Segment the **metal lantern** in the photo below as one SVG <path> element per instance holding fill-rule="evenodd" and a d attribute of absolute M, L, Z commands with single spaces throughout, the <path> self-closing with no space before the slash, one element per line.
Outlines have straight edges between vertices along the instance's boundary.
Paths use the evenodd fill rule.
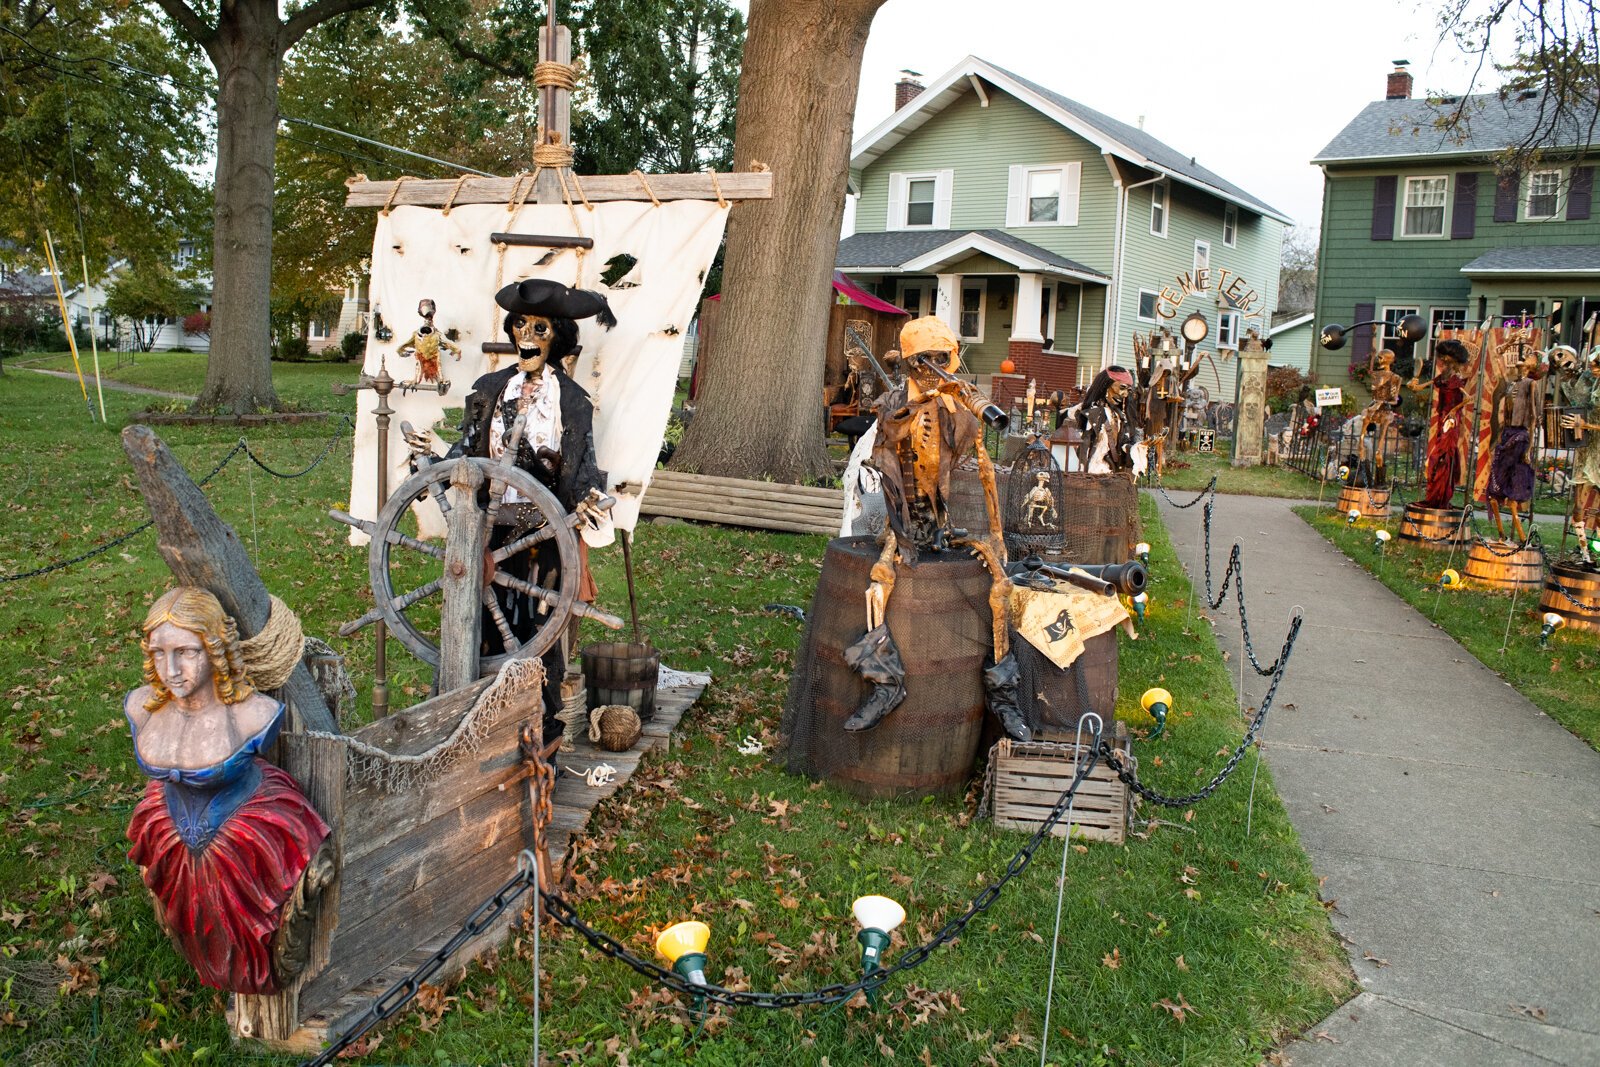
<path fill-rule="evenodd" d="M 1008 554 L 1014 559 L 1030 556 L 1060 555 L 1065 546 L 1064 519 L 1064 484 L 1061 470 L 1044 436 L 1035 436 L 1014 462 L 1008 481 L 1002 516 Z"/>

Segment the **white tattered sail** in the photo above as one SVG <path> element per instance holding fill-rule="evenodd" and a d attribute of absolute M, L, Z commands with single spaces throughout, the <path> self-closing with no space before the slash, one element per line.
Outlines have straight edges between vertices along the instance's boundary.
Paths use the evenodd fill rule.
<path fill-rule="evenodd" d="M 594 402 L 594 436 L 598 465 L 608 472 L 608 488 L 617 498 L 610 526 L 584 535 L 592 546 L 612 543 L 615 527 L 631 531 L 637 522 L 640 500 L 656 463 L 671 408 L 685 336 L 726 224 L 727 210 L 712 201 L 680 200 L 661 203 L 612 201 L 594 207 L 527 204 L 512 214 L 505 205 L 461 205 L 447 215 L 435 207 L 399 206 L 376 220 L 369 302 L 394 334 L 386 344 L 369 335 L 364 370 L 374 376 L 385 358 L 390 375 L 400 382 L 416 375 L 415 360 L 396 353 L 421 323 L 415 308 L 424 297 L 436 302 L 436 328 L 457 331 L 462 360 L 441 352 L 441 375 L 452 383 L 447 396 L 425 391 L 391 394 L 389 490 L 406 478 L 408 452 L 399 425 L 456 427 L 473 381 L 491 370 L 494 358 L 480 351 L 483 341 L 507 341 L 494 295 L 501 286 L 536 276 L 605 293 L 619 324 L 609 331 L 592 319 L 579 321 L 582 352 L 573 377 Z M 365 389 L 359 393 L 349 512 L 360 518 L 376 518 L 376 395 Z M 593 238 L 590 251 L 509 245 L 503 254 L 488 238 L 498 232 Z M 415 510 L 422 536 L 443 537 L 445 524 L 436 505 L 426 502 Z M 599 281 L 609 260 L 625 253 L 637 264 L 610 289 Z M 365 535 L 352 528 L 352 543 L 365 543 Z M 497 357 L 502 369 L 513 356 Z"/>

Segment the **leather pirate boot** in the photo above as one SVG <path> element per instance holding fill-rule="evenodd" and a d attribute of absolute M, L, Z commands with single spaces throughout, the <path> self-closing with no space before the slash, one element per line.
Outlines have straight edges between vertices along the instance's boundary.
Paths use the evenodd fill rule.
<path fill-rule="evenodd" d="M 1008 652 L 1004 657 L 984 670 L 983 679 L 987 707 L 999 719 L 1006 734 L 1016 741 L 1031 741 L 1031 731 L 1018 704 L 1020 669 L 1014 653 Z"/>
<path fill-rule="evenodd" d="M 874 686 L 867 698 L 845 721 L 843 729 L 853 732 L 868 730 L 876 726 L 903 701 L 906 695 L 904 665 L 886 623 L 869 631 L 844 652 L 844 662 Z"/>

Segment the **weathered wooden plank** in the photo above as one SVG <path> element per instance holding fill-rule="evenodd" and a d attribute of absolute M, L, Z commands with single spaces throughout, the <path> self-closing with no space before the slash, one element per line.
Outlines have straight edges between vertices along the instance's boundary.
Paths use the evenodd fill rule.
<path fill-rule="evenodd" d="M 443 575 L 444 602 L 440 616 L 439 687 L 443 692 L 452 692 L 479 679 L 479 656 L 483 615 L 483 550 L 485 513 L 476 506 L 477 493 L 484 480 L 482 472 L 473 464 L 459 464 L 452 475 L 448 493 L 452 506 L 447 517 L 447 535 Z"/>
<path fill-rule="evenodd" d="M 389 181 L 348 181 L 346 207 L 383 207 L 393 195 L 392 205 L 443 206 L 447 201 L 455 204 L 508 204 L 528 178 L 482 178 L 470 176 L 458 184 L 457 179 L 405 180 L 397 193 Z M 646 175 L 649 188 L 659 201 L 689 200 L 715 200 L 719 186 L 723 199 L 733 201 L 772 198 L 773 180 L 770 172 L 718 172 L 715 183 L 709 174 Z M 591 202 L 650 200 L 644 184 L 632 174 L 630 175 L 578 176 L 583 195 Z"/>
<path fill-rule="evenodd" d="M 493 677 L 481 679 L 461 688 L 447 692 L 375 721 L 355 731 L 352 736 L 366 743 L 394 753 L 411 754 L 424 750 L 451 733 L 462 714 L 476 703 L 478 696 L 492 684 Z M 531 695 L 537 698 L 538 690 L 532 690 Z"/>
<path fill-rule="evenodd" d="M 288 1039 L 298 1027 L 301 1014 L 300 990 L 328 965 L 333 937 L 338 924 L 342 905 L 343 871 L 337 869 L 334 879 L 319 895 L 311 939 L 310 955 L 303 971 L 278 994 L 269 996 L 241 994 L 233 996 L 229 1012 L 230 1026 L 236 1037 L 275 1041 Z M 298 783 L 312 806 L 330 827 L 328 842 L 336 858 L 341 854 L 344 798 L 347 760 L 342 741 L 308 737 L 302 734 L 287 734 L 280 738 L 279 753 L 280 765 Z"/>
<path fill-rule="evenodd" d="M 841 501 L 844 493 L 841 489 L 822 486 L 808 486 L 749 479 L 741 479 L 688 473 L 663 469 L 652 472 L 650 487 L 684 487 L 696 489 L 715 488 L 728 490 L 755 489 L 783 493 L 798 499 L 809 498 L 830 501 Z"/>
<path fill-rule="evenodd" d="M 803 521 L 823 522 L 842 518 L 843 507 L 841 502 L 794 501 L 777 494 L 763 494 L 752 492 L 727 493 L 695 490 L 669 489 L 647 493 L 646 500 L 653 499 L 660 504 L 670 504 L 680 506 L 696 506 L 718 511 L 736 511 L 754 515 L 766 515 Z"/>
<path fill-rule="evenodd" d="M 235 619 L 241 639 L 255 636 L 266 624 L 270 611 L 269 595 L 236 532 L 219 518 L 208 500 L 160 438 L 148 426 L 132 425 L 122 431 L 123 448 L 139 479 L 143 496 L 158 531 L 158 548 L 178 582 L 206 588 L 216 595 L 224 610 Z M 302 661 L 278 693 L 291 710 L 291 726 L 338 733 L 338 728 L 309 670 Z"/>
<path fill-rule="evenodd" d="M 726 525 L 742 526 L 775 531 L 811 534 L 838 535 L 839 525 L 827 526 L 813 522 L 800 522 L 787 519 L 769 519 L 756 516 L 746 516 L 733 512 L 704 507 L 681 507 L 673 505 L 650 505 L 647 501 L 641 508 L 641 514 L 680 518 Z"/>

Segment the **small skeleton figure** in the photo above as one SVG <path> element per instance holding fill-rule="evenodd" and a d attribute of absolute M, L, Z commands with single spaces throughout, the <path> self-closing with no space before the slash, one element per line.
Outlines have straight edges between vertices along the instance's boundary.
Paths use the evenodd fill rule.
<path fill-rule="evenodd" d="M 432 323 L 437 310 L 433 300 L 425 298 L 419 302 L 418 312 L 424 323 L 396 351 L 401 356 L 414 356 L 417 360 L 417 373 L 408 381 L 399 384 L 402 391 L 414 389 L 421 385 L 437 383 L 442 394 L 448 387 L 448 381 L 441 381 L 441 350 L 450 352 L 458 363 L 462 359 L 460 347 L 444 336 Z"/>
<path fill-rule="evenodd" d="M 1587 366 L 1579 381 L 1588 387 L 1588 396 L 1580 411 L 1570 411 L 1562 417 L 1562 426 L 1577 436 L 1577 447 L 1574 462 L 1574 497 L 1571 518 L 1579 543 L 1579 559 L 1586 567 L 1594 564 L 1588 545 L 1588 534 L 1600 524 L 1600 418 L 1596 415 L 1600 406 L 1600 345 L 1588 354 Z"/>
<path fill-rule="evenodd" d="M 1025 495 L 1025 524 L 1053 528 L 1058 514 L 1055 500 L 1047 484 L 1049 472 L 1040 470 L 1036 475 L 1036 485 Z"/>
<path fill-rule="evenodd" d="M 1524 537 L 1519 508 L 1531 501 L 1534 489 L 1534 465 L 1537 460 L 1537 448 L 1532 435 L 1542 419 L 1545 368 L 1540 365 L 1540 352 L 1524 340 L 1513 348 L 1514 358 L 1491 400 L 1491 439 L 1494 443 L 1486 494 L 1489 511 L 1501 539 L 1505 534 L 1500 513 L 1501 503 L 1509 504 L 1515 536 L 1520 543 Z"/>
<path fill-rule="evenodd" d="M 1192 443 L 1199 431 L 1204 427 L 1209 403 L 1209 397 L 1206 388 L 1191 380 L 1184 386 L 1181 431 L 1184 438 Z"/>
<path fill-rule="evenodd" d="M 1386 349 L 1374 353 L 1369 362 L 1371 373 L 1369 384 L 1372 400 L 1362 413 L 1362 438 L 1372 437 L 1371 478 L 1366 484 L 1376 487 L 1387 486 L 1386 459 L 1391 441 L 1396 433 L 1395 421 L 1401 398 L 1402 378 L 1392 370 L 1396 354 Z M 1353 468 L 1349 484 L 1360 484 L 1358 470 Z"/>
<path fill-rule="evenodd" d="M 982 393 L 953 375 L 959 364 L 959 343 L 947 323 L 931 316 L 910 321 L 902 328 L 900 353 L 906 374 L 878 402 L 879 427 L 869 464 L 880 476 L 887 512 L 882 552 L 870 572 L 871 582 L 865 593 L 867 632 L 844 652 L 845 662 L 873 686 L 871 692 L 843 724 L 847 732 L 874 728 L 906 698 L 905 667 L 887 622 L 887 606 L 895 583 L 897 562 L 915 563 L 920 552 L 940 553 L 952 547 L 966 547 L 982 558 L 993 579 L 990 595 L 993 654 L 983 673 L 986 702 L 1011 737 L 1026 740 L 1032 736 L 1017 702 L 1020 670 L 1009 645 L 1008 599 L 1010 584 L 1004 569 L 1004 546 L 994 472 L 983 443 L 980 414 L 993 421 L 1001 415 Z M 951 473 L 958 459 L 975 454 L 983 484 L 990 530 L 986 537 L 951 528 L 949 517 Z"/>

